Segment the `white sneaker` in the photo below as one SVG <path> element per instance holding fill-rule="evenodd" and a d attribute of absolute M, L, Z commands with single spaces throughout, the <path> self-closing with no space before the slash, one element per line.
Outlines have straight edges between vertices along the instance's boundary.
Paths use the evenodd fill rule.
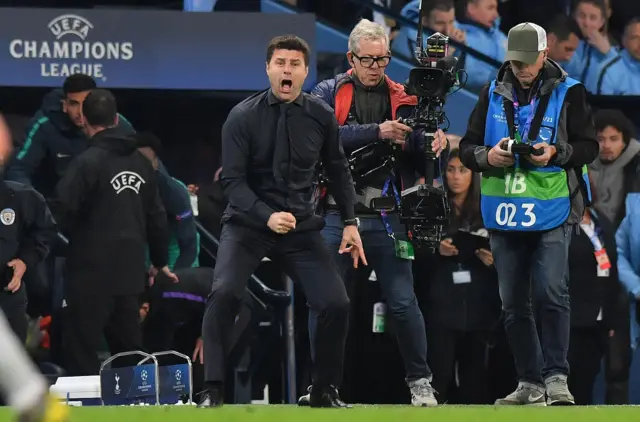
<path fill-rule="evenodd" d="M 431 385 L 428 379 L 424 378 L 415 381 L 407 382 L 411 393 L 411 400 L 413 406 L 422 407 L 430 407 L 437 406 L 438 403 L 435 397 L 435 391 Z"/>
<path fill-rule="evenodd" d="M 518 405 L 541 406 L 546 406 L 545 395 L 545 389 L 534 384 L 524 382 L 520 382 L 516 390 L 504 398 L 496 400 L 495 405 L 509 405 L 513 406 Z"/>

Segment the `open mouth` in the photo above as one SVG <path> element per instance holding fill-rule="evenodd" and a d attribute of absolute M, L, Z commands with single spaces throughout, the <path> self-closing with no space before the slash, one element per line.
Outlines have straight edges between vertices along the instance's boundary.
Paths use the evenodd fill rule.
<path fill-rule="evenodd" d="M 281 90 L 285 91 L 283 92 L 288 92 L 291 90 L 292 86 L 292 80 L 287 79 L 283 79 L 281 82 Z"/>

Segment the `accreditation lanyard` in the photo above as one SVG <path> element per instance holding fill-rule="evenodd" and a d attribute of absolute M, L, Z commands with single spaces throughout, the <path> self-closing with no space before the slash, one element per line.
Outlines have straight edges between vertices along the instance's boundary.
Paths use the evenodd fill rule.
<path fill-rule="evenodd" d="M 590 240 L 594 248 L 594 254 L 596 258 L 597 263 L 600 270 L 607 270 L 611 268 L 611 263 L 607 254 L 606 250 L 602 244 L 600 237 L 600 229 L 596 226 L 594 221 L 593 226 L 585 224 L 580 225 L 583 230 Z"/>
<path fill-rule="evenodd" d="M 383 197 L 387 195 L 390 184 L 392 187 L 393 191 L 396 201 L 396 205 L 399 206 L 401 201 L 400 200 L 400 196 L 396 187 L 394 183 L 391 182 L 391 177 L 385 181 L 381 194 Z M 384 225 L 389 236 L 390 237 L 395 239 L 394 233 L 392 228 L 388 220 L 387 212 L 385 210 L 381 210 L 381 218 Z"/>
<path fill-rule="evenodd" d="M 519 128 L 519 110 L 520 106 L 515 88 L 513 90 L 514 125 L 515 129 L 515 140 L 520 142 L 524 140 L 524 142 L 529 142 L 527 137 L 534 117 L 536 112 L 536 105 L 537 95 L 534 95 L 530 103 L 531 108 L 530 113 L 520 133 Z"/>

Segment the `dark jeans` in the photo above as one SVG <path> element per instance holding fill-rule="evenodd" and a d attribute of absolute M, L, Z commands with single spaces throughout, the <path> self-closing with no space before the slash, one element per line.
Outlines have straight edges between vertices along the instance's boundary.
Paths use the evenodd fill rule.
<path fill-rule="evenodd" d="M 226 371 L 225 359 L 228 355 L 234 323 L 249 277 L 257 269 L 263 257 L 268 255 L 273 261 L 281 263 L 285 272 L 295 281 L 301 283 L 306 298 L 312 309 L 319 313 L 318 326 L 314 341 L 316 359 L 312 375 L 314 384 L 322 388 L 331 385 L 340 386 L 342 379 L 344 360 L 344 349 L 348 327 L 349 300 L 344 287 L 319 231 L 296 232 L 284 235 L 260 231 L 231 223 L 225 223 L 222 229 L 214 275 L 214 286 L 208 300 L 203 322 L 203 336 L 205 359 L 205 382 L 224 382 Z"/>
<path fill-rule="evenodd" d="M 423 378 L 431 379 L 431 371 L 427 364 L 427 344 L 424 320 L 415 295 L 413 286 L 412 261 L 396 257 L 393 239 L 389 237 L 380 218 L 361 218 L 360 231 L 366 256 L 369 264 L 375 272 L 384 299 L 395 324 L 400 352 L 404 361 L 407 382 Z M 353 261 L 349 255 L 338 255 L 338 249 L 342 238 L 343 226 L 339 215 L 330 213 L 326 217 L 326 225 L 322 233 L 334 256 L 343 280 Z M 400 224 L 397 215 L 393 214 L 388 217 L 397 238 L 406 239 L 404 226 Z M 317 315 L 312 308 L 309 313 L 309 330 L 312 340 L 316 331 Z"/>
<path fill-rule="evenodd" d="M 505 328 L 514 357 L 519 380 L 542 385 L 544 379 L 552 375 L 560 374 L 569 375 L 569 366 L 567 360 L 570 330 L 570 303 L 568 287 L 568 273 L 567 264 L 572 225 L 564 225 L 549 231 L 528 233 L 516 232 L 512 233 L 496 232 L 491 233 L 491 247 L 499 280 L 499 289 L 505 315 Z M 538 338 L 532 305 L 532 291 L 536 296 L 536 300 L 539 304 L 542 339 Z"/>

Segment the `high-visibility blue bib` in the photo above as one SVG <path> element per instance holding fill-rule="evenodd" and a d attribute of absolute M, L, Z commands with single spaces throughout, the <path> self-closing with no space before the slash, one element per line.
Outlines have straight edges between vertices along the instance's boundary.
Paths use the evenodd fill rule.
<path fill-rule="evenodd" d="M 560 226 L 568 219 L 571 211 L 571 202 L 567 174 L 563 168 L 551 165 L 540 167 L 535 166 L 522 157 L 516 157 L 515 166 L 507 168 L 492 168 L 483 172 L 481 187 L 481 209 L 485 227 L 489 229 L 508 231 L 544 231 Z M 522 141 L 528 141 L 534 144 L 545 142 L 551 146 L 557 142 L 559 122 L 567 90 L 579 82 L 568 77 L 556 86 L 550 98 L 538 133 L 534 141 L 529 141 L 530 135 Z M 502 139 L 510 135 L 503 103 L 503 96 L 495 93 L 495 80 L 489 88 L 489 104 L 486 121 L 485 136 L 485 145 L 493 147 Z M 535 112 L 539 99 L 530 104 L 520 106 L 516 114 L 517 126 L 521 128 L 527 126 L 527 121 L 531 121 L 530 115 Z"/>

